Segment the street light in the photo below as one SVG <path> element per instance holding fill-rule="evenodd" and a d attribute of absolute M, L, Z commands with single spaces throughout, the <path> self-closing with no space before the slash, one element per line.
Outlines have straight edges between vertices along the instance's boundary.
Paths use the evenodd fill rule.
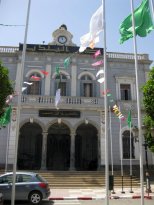
<path fill-rule="evenodd" d="M 146 170 L 146 174 L 145 172 L 146 180 L 146 192 L 150 193 L 152 192 L 151 189 L 149 175 L 150 177 L 149 172 L 148 156 L 147 151 L 148 143 L 147 143 L 145 135 L 146 135 L 147 131 L 147 126 L 143 125 L 142 126 L 142 131 L 144 138 L 144 144 L 141 144 L 144 146 L 145 150 L 145 154 Z M 135 139 L 135 142 L 138 142 L 139 141 L 138 136 L 138 128 L 139 127 L 136 126 L 132 127 L 132 129 L 133 135 Z M 154 128 L 152 128 L 154 127 L 150 128 L 150 132 L 153 139 L 154 139 Z"/>

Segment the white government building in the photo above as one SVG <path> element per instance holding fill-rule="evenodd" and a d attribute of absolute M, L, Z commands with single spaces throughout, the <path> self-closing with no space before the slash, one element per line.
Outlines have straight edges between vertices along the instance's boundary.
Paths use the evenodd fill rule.
<path fill-rule="evenodd" d="M 38 169 L 53 170 L 99 170 L 105 166 L 104 103 L 103 83 L 99 84 L 96 74 L 98 70 L 103 69 L 102 65 L 95 67 L 91 65 L 97 61 L 102 60 L 103 56 L 103 48 L 95 48 L 93 49 L 87 48 L 85 52 L 79 53 L 79 47 L 72 42 L 73 35 L 67 29 L 66 25 L 61 25 L 60 28 L 53 32 L 53 41 L 46 44 L 27 44 L 26 56 L 25 61 L 23 77 L 23 82 L 32 82 L 32 85 L 22 85 L 28 87 L 23 91 L 21 99 L 21 109 L 17 164 L 18 169 L 34 170 Z M 122 114 L 127 118 L 128 110 L 132 109 L 132 121 L 133 125 L 137 125 L 137 111 L 136 88 L 135 72 L 134 53 L 129 53 L 107 52 L 108 90 L 110 94 L 108 97 L 108 105 L 112 108 L 115 104 L 119 106 Z M 109 162 L 111 166 L 111 158 L 113 155 L 113 163 L 114 167 L 120 167 L 121 162 L 120 151 L 120 142 L 122 139 L 122 161 L 124 166 L 129 166 L 130 162 L 130 132 L 126 120 L 121 123 L 122 128 L 120 133 L 120 124 L 119 119 L 111 109 L 109 120 Z M 17 95 L 11 103 L 13 108 L 11 123 L 7 127 L 0 130 L 0 167 L 4 168 L 7 159 L 8 166 L 12 168 L 14 157 L 17 121 L 16 119 Z M 19 91 L 21 63 L 23 44 L 19 44 L 19 47 L 0 46 L 0 59 L 9 70 L 9 78 L 15 82 L 15 91 Z M 139 86 L 141 87 L 146 82 L 151 62 L 147 54 L 138 54 L 139 78 Z M 132 132 L 132 166 L 139 165 L 139 142 L 135 139 Z M 57 110 L 55 106 L 55 94 L 60 81 L 61 97 Z M 154 165 L 154 155 L 148 149 L 148 161 L 149 165 Z M 64 67 L 64 60 L 69 57 L 71 58 L 71 62 L 67 68 Z M 95 59 L 91 56 L 99 49 L 100 49 L 102 54 Z M 61 83 L 56 72 L 57 65 L 60 69 Z M 143 146 L 143 157 L 145 165 L 145 155 Z M 33 76 L 38 77 L 37 80 L 30 78 Z M 144 116 L 144 109 L 140 111 Z M 42 70 L 48 72 L 47 76 Z M 142 93 L 140 93 L 140 98 L 142 101 Z"/>

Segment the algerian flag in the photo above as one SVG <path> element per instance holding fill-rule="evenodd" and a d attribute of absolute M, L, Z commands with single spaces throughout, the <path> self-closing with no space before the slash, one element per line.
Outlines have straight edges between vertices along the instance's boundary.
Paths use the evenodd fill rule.
<path fill-rule="evenodd" d="M 57 76 L 60 76 L 60 70 L 58 66 L 56 68 L 56 72 Z"/>
<path fill-rule="evenodd" d="M 6 126 L 9 122 L 10 124 L 11 117 L 12 107 L 10 106 L 5 110 L 4 114 L 0 119 L 0 125 L 2 126 Z"/>
<path fill-rule="evenodd" d="M 147 0 L 142 0 L 142 2 L 140 6 L 136 9 L 135 8 L 134 13 L 135 29 L 136 35 L 138 35 L 141 37 L 146 37 L 148 33 L 149 33 L 154 29 L 154 25 L 152 19 L 150 11 L 149 1 Z M 121 44 L 125 41 L 133 37 L 132 17 L 132 15 L 131 14 L 121 23 L 119 31 L 121 35 L 120 41 L 120 45 Z"/>
<path fill-rule="evenodd" d="M 129 128 L 131 128 L 131 111 L 129 111 L 127 119 L 127 123 Z"/>
<path fill-rule="evenodd" d="M 57 89 L 55 99 L 55 106 L 57 107 L 58 104 L 61 98 L 60 92 L 61 94 L 61 89 Z"/>
<path fill-rule="evenodd" d="M 68 68 L 69 64 L 70 65 L 71 58 L 69 57 L 65 59 L 64 62 L 64 67 L 65 69 Z"/>
<path fill-rule="evenodd" d="M 88 33 L 84 35 L 80 38 L 81 45 L 79 49 L 79 52 L 83 52 L 86 48 L 87 47 L 89 46 L 90 48 L 94 48 L 95 44 L 99 42 L 99 35 L 100 33 L 103 29 L 103 6 L 102 4 L 92 16 L 90 22 L 90 24 L 89 33 Z"/>

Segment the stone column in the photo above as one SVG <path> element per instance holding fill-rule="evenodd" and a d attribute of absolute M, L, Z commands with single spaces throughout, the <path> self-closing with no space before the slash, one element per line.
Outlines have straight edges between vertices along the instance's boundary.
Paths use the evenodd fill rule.
<path fill-rule="evenodd" d="M 51 74 L 51 65 L 46 65 L 46 70 L 48 73 L 48 74 L 45 78 L 45 95 L 50 95 L 50 88 Z"/>
<path fill-rule="evenodd" d="M 15 107 L 12 109 L 12 113 L 11 120 L 9 127 L 10 126 L 9 136 L 7 137 L 9 137 L 9 141 L 7 153 L 8 157 L 7 155 L 8 159 L 7 157 L 9 167 L 10 170 L 10 168 L 12 169 L 14 161 L 15 149 L 15 145 L 16 135 L 17 129 L 16 131 L 17 123 L 16 118 L 17 112 L 16 114 L 17 110 Z M 19 134 L 20 136 L 20 131 Z"/>
<path fill-rule="evenodd" d="M 75 131 L 73 130 L 71 130 L 71 140 L 70 155 L 70 170 L 75 170 Z"/>
<path fill-rule="evenodd" d="M 72 75 L 71 80 L 71 96 L 76 96 L 76 92 L 77 80 L 77 66 L 76 65 L 72 65 L 71 71 L 72 69 L 71 77 Z"/>
<path fill-rule="evenodd" d="M 42 155 L 41 168 L 42 170 L 46 170 L 46 166 L 47 152 L 47 137 L 48 133 L 47 132 L 43 132 L 42 135 L 43 135 L 42 148 Z"/>

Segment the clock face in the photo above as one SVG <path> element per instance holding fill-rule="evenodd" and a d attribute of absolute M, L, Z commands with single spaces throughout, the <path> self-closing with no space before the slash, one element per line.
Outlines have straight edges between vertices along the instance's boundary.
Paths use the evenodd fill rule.
<path fill-rule="evenodd" d="M 58 42 L 62 44 L 66 43 L 67 39 L 65 36 L 59 36 L 58 38 Z"/>

